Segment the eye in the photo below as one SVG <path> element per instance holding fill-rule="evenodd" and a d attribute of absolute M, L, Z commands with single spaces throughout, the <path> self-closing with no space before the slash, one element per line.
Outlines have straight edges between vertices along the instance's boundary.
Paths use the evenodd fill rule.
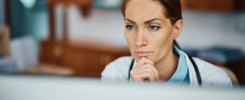
<path fill-rule="evenodd" d="M 150 27 L 149 25 L 149 29 L 155 31 L 160 29 L 160 27 L 155 25 L 151 25 Z"/>
<path fill-rule="evenodd" d="M 129 30 L 134 30 L 135 28 L 135 26 L 131 25 L 126 25 L 126 29 Z"/>

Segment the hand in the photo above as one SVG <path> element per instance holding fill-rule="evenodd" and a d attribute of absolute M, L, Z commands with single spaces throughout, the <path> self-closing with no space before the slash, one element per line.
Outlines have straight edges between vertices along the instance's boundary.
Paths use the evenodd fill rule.
<path fill-rule="evenodd" d="M 155 82 L 159 81 L 159 74 L 155 67 L 153 62 L 150 60 L 144 57 L 142 57 L 137 64 L 136 67 L 133 68 L 130 72 L 131 79 L 134 81 L 141 82 L 145 80 L 149 80 L 151 82 Z"/>

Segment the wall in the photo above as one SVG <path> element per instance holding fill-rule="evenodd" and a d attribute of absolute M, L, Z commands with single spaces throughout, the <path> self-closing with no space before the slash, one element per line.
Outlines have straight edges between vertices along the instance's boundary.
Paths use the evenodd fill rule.
<path fill-rule="evenodd" d="M 183 12 L 184 24 L 184 28 L 182 33 L 178 40 L 182 47 L 201 48 L 205 48 L 219 45 L 220 46 L 233 47 L 242 49 L 245 53 L 245 30 L 237 30 L 237 24 L 245 23 L 245 21 L 239 20 L 237 19 L 245 19 L 244 14 L 237 14 L 215 13 L 211 13 L 189 12 Z M 87 19 L 83 19 L 79 14 L 77 10 L 73 7 L 71 7 L 69 13 L 69 29 L 70 37 L 74 39 L 98 41 L 102 41 L 109 44 L 128 46 L 124 38 L 124 24 L 122 16 L 119 10 L 113 9 L 93 9 L 91 17 Z M 244 29 L 245 24 L 244 26 L 239 25 Z M 235 23 L 238 21 L 240 23 Z"/>
<path fill-rule="evenodd" d="M 4 24 L 4 0 L 0 0 L 0 26 Z"/>
<path fill-rule="evenodd" d="M 184 47 L 200 48 L 204 48 L 214 46 L 222 46 L 240 48 L 244 51 L 245 51 L 245 44 L 244 46 L 245 40 L 245 23 L 245 13 L 238 14 L 214 13 L 210 13 L 190 12 L 184 12 L 183 14 L 184 24 L 184 28 L 182 34 L 178 39 L 181 45 L 186 46 Z"/>
<path fill-rule="evenodd" d="M 82 18 L 78 12 L 77 13 L 76 9 L 70 9 L 70 11 L 69 16 L 70 14 L 69 21 L 69 29 L 70 37 L 74 39 L 93 40 L 104 42 L 110 44 L 116 45 L 127 46 L 126 42 L 124 38 L 124 25 L 123 18 L 120 13 L 116 10 L 110 9 L 112 10 L 106 10 L 102 9 L 98 10 L 93 10 L 92 13 L 91 17 L 86 19 Z"/>

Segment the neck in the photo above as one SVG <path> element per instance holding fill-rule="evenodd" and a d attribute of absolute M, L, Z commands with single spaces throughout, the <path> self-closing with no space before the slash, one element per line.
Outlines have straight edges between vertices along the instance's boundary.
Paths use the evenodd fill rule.
<path fill-rule="evenodd" d="M 156 64 L 156 69 L 157 69 L 159 73 L 160 79 L 165 80 L 169 80 L 172 76 L 176 70 L 178 65 L 178 60 L 179 60 L 178 56 L 173 53 L 173 50 L 170 50 L 170 52 L 168 52 L 168 54 Z"/>

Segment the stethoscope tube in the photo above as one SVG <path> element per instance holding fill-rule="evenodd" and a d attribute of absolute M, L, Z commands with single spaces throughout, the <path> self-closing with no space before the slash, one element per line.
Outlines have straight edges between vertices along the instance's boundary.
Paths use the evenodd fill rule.
<path fill-rule="evenodd" d="M 202 86 L 202 81 L 199 69 L 198 69 L 197 65 L 191 56 L 187 54 L 187 55 L 189 58 L 193 66 L 196 73 L 196 75 L 199 86 Z"/>
<path fill-rule="evenodd" d="M 199 87 L 200 86 L 202 86 L 202 81 L 200 73 L 196 63 L 195 62 L 191 56 L 187 54 L 189 59 L 190 59 L 191 62 L 193 66 L 196 73 L 196 75 Z M 131 78 L 130 73 L 130 72 L 132 69 L 135 61 L 134 58 L 131 62 L 130 67 L 128 73 L 128 79 L 130 82 L 130 76 Z"/>

